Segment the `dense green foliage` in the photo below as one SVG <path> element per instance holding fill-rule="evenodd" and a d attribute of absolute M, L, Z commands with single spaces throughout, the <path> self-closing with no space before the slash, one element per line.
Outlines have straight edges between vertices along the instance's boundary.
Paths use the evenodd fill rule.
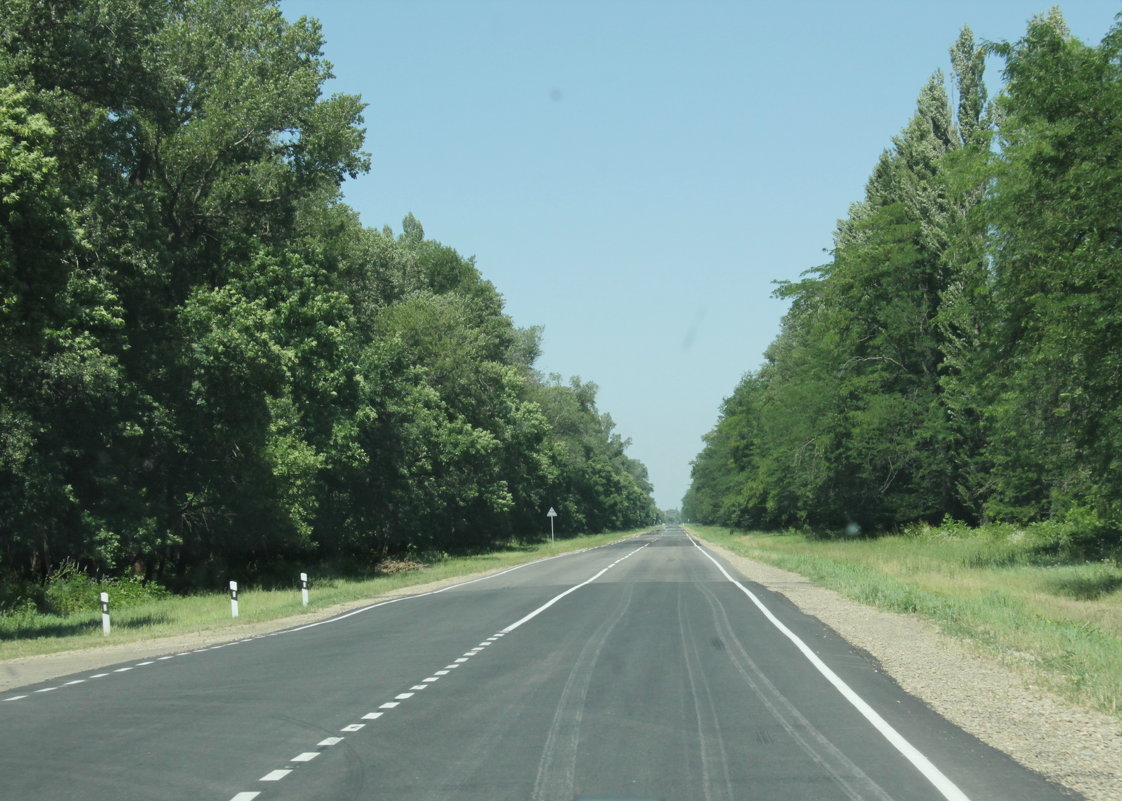
<path fill-rule="evenodd" d="M 885 530 L 920 521 L 1067 521 L 1095 548 L 1115 545 L 1122 527 L 1122 199 L 1122 21 L 1094 48 L 1073 38 L 1057 10 L 1033 19 L 1021 41 L 988 47 L 1005 61 L 1001 94 L 989 102 L 982 78 L 985 53 L 966 28 L 951 49 L 954 109 L 938 72 L 921 91 L 914 116 L 877 163 L 861 200 L 838 225 L 831 261 L 777 291 L 792 303 L 762 368 L 745 376 L 726 403 L 697 460 L 682 513 L 692 520 L 742 527 Z"/>
<path fill-rule="evenodd" d="M 0 557 L 0 571 L 9 579 L 43 578 L 65 563 L 102 576 L 140 574 L 174 584 L 203 585 L 237 567 L 240 577 L 295 558 L 370 564 L 392 552 L 476 550 L 547 530 L 545 511 L 556 506 L 558 533 L 626 528 L 655 519 L 646 473 L 596 408 L 594 385 L 542 377 L 533 369 L 539 335 L 513 326 L 496 291 L 470 260 L 431 240 L 410 214 L 400 235 L 364 228 L 340 199 L 340 184 L 367 169 L 359 97 L 321 94 L 330 73 L 315 20 L 286 21 L 270 0 L 0 0 Z"/>

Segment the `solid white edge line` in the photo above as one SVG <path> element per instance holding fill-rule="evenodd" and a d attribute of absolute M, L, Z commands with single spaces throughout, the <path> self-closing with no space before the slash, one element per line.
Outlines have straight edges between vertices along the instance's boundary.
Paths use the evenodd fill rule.
<path fill-rule="evenodd" d="M 740 582 L 731 576 L 726 569 L 691 536 L 687 534 L 694 546 L 715 565 L 726 578 L 743 592 L 772 624 L 793 643 L 808 660 L 873 727 L 903 756 L 949 801 L 970 801 L 968 796 L 881 716 L 824 662 L 793 632 L 766 607 L 759 598 Z"/>

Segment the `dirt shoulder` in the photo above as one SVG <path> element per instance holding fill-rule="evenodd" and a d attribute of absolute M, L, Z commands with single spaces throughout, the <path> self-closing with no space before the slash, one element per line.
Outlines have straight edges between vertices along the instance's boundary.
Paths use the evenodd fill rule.
<path fill-rule="evenodd" d="M 852 644 L 870 653 L 900 686 L 957 725 L 1031 769 L 1093 801 L 1119 801 L 1122 797 L 1122 726 L 1111 716 L 1077 707 L 1038 687 L 1030 685 L 1020 673 L 976 653 L 969 644 L 941 633 L 937 627 L 915 617 L 881 611 L 849 600 L 798 575 L 743 557 L 690 533 L 750 580 L 783 595 L 804 612 L 817 618 Z"/>

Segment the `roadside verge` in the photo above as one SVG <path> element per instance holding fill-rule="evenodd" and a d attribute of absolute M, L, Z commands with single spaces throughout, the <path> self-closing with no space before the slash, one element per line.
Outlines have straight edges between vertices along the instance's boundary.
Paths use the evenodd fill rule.
<path fill-rule="evenodd" d="M 805 613 L 817 618 L 855 646 L 869 653 L 904 690 L 919 698 L 948 720 L 1051 780 L 1080 793 L 1090 801 L 1118 801 L 1122 780 L 1122 728 L 1113 717 L 1075 706 L 1042 689 L 1026 683 L 1021 675 L 977 653 L 962 641 L 941 633 L 934 625 L 912 616 L 886 612 L 853 601 L 796 574 L 741 556 L 698 535 L 694 529 L 687 527 L 693 537 L 748 579 L 784 596 Z"/>

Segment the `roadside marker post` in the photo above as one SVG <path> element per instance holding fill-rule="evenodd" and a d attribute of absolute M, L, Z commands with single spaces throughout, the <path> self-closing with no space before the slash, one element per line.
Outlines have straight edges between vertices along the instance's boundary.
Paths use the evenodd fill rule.
<path fill-rule="evenodd" d="M 305 608 L 309 602 L 307 573 L 300 573 L 300 581 L 302 601 L 302 604 Z"/>
<path fill-rule="evenodd" d="M 229 583 L 229 587 L 231 607 L 231 612 L 232 618 L 238 618 L 238 602 L 237 598 L 238 592 L 237 582 L 231 580 Z"/>
<path fill-rule="evenodd" d="M 554 520 L 557 516 L 557 513 L 553 507 L 550 507 L 547 516 L 550 522 L 551 536 L 551 543 L 554 542 Z"/>
<path fill-rule="evenodd" d="M 109 598 L 107 592 L 100 592 L 100 599 L 102 618 L 102 631 L 104 636 L 109 636 L 111 628 L 109 610 Z"/>

